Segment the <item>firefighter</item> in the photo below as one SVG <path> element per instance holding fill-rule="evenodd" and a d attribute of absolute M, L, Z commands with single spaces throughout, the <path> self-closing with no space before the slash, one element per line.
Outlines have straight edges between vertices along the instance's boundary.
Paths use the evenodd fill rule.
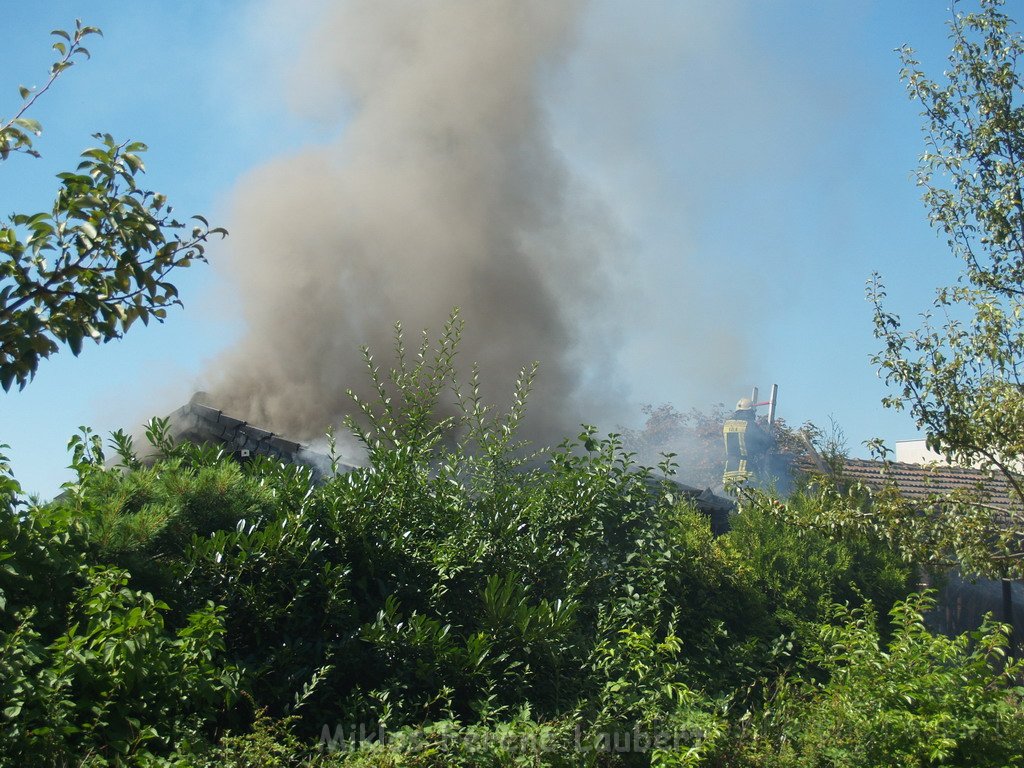
<path fill-rule="evenodd" d="M 742 398 L 737 404 L 735 411 L 729 419 L 725 421 L 723 430 L 726 453 L 726 465 L 723 477 L 723 484 L 733 486 L 756 481 L 758 473 L 763 473 L 766 466 L 766 457 L 773 444 L 771 437 L 756 423 L 754 404 L 749 398 Z"/>

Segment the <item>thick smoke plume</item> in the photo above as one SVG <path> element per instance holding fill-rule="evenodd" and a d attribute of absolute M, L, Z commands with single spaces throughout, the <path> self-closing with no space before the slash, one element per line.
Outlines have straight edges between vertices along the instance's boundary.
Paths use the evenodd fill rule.
<path fill-rule="evenodd" d="M 471 362 L 480 363 L 487 399 L 500 400 L 510 391 L 519 368 L 535 360 L 542 364 L 530 407 L 533 437 L 545 440 L 567 433 L 606 404 L 611 338 L 600 322 L 599 303 L 607 277 L 608 228 L 582 190 L 576 188 L 550 139 L 542 102 L 545 82 L 569 47 L 582 4 L 571 0 L 434 0 L 426 4 L 394 0 L 362 0 L 343 4 L 311 39 L 310 66 L 316 67 L 325 95 L 340 90 L 349 100 L 336 142 L 285 156 L 251 173 L 238 187 L 230 220 L 230 277 L 238 286 L 247 329 L 240 343 L 212 366 L 212 401 L 229 413 L 300 439 L 314 438 L 352 408 L 345 389 L 366 389 L 366 376 L 358 346 L 368 344 L 385 368 L 389 365 L 393 323 L 401 321 L 414 348 L 424 327 L 436 338 L 453 306 L 460 306 L 467 325 L 459 360 L 467 377 Z"/>

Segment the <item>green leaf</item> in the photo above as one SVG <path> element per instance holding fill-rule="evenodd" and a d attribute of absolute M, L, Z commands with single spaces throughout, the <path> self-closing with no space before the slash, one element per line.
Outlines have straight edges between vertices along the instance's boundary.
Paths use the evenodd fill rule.
<path fill-rule="evenodd" d="M 21 126 L 26 130 L 38 136 L 42 131 L 42 127 L 40 122 L 34 119 L 26 118 L 22 117 L 15 120 L 14 124 Z"/>
<path fill-rule="evenodd" d="M 67 338 L 67 342 L 72 352 L 77 357 L 81 352 L 84 335 L 81 327 L 74 325 L 68 329 Z"/>

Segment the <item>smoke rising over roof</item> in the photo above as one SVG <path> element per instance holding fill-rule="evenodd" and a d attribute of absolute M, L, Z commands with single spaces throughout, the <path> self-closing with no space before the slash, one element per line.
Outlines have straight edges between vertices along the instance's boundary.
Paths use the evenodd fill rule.
<path fill-rule="evenodd" d="M 365 388 L 366 376 L 358 346 L 368 344 L 384 367 L 388 367 L 394 321 L 402 321 L 412 347 L 425 327 L 436 337 L 453 306 L 460 306 L 467 325 L 459 360 L 466 376 L 473 361 L 481 365 L 486 399 L 503 400 L 521 367 L 535 360 L 542 364 L 529 411 L 533 437 L 559 437 L 608 403 L 608 372 L 615 339 L 594 311 L 605 291 L 612 233 L 599 209 L 571 177 L 551 141 L 542 99 L 544 79 L 570 47 L 583 4 L 574 0 L 441 0 L 423 4 L 388 0 L 354 0 L 333 11 L 311 41 L 306 66 L 315 68 L 325 95 L 343 91 L 349 100 L 337 140 L 282 157 L 250 173 L 239 185 L 232 203 L 229 274 L 240 292 L 247 333 L 210 370 L 213 401 L 228 412 L 301 440 L 313 437 L 351 408 L 345 390 Z M 604 378 L 601 388 L 586 383 Z"/>

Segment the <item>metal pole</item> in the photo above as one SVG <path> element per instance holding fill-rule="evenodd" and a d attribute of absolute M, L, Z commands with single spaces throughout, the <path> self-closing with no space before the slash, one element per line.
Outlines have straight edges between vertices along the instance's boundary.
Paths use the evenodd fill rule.
<path fill-rule="evenodd" d="M 758 387 L 754 386 L 752 390 L 751 399 L 751 403 L 754 404 L 755 410 L 756 413 L 756 405 L 758 401 L 758 391 L 759 393 Z"/>
<path fill-rule="evenodd" d="M 772 425 L 774 421 L 776 408 L 778 385 L 773 383 L 771 390 L 768 418 L 768 424 Z"/>

